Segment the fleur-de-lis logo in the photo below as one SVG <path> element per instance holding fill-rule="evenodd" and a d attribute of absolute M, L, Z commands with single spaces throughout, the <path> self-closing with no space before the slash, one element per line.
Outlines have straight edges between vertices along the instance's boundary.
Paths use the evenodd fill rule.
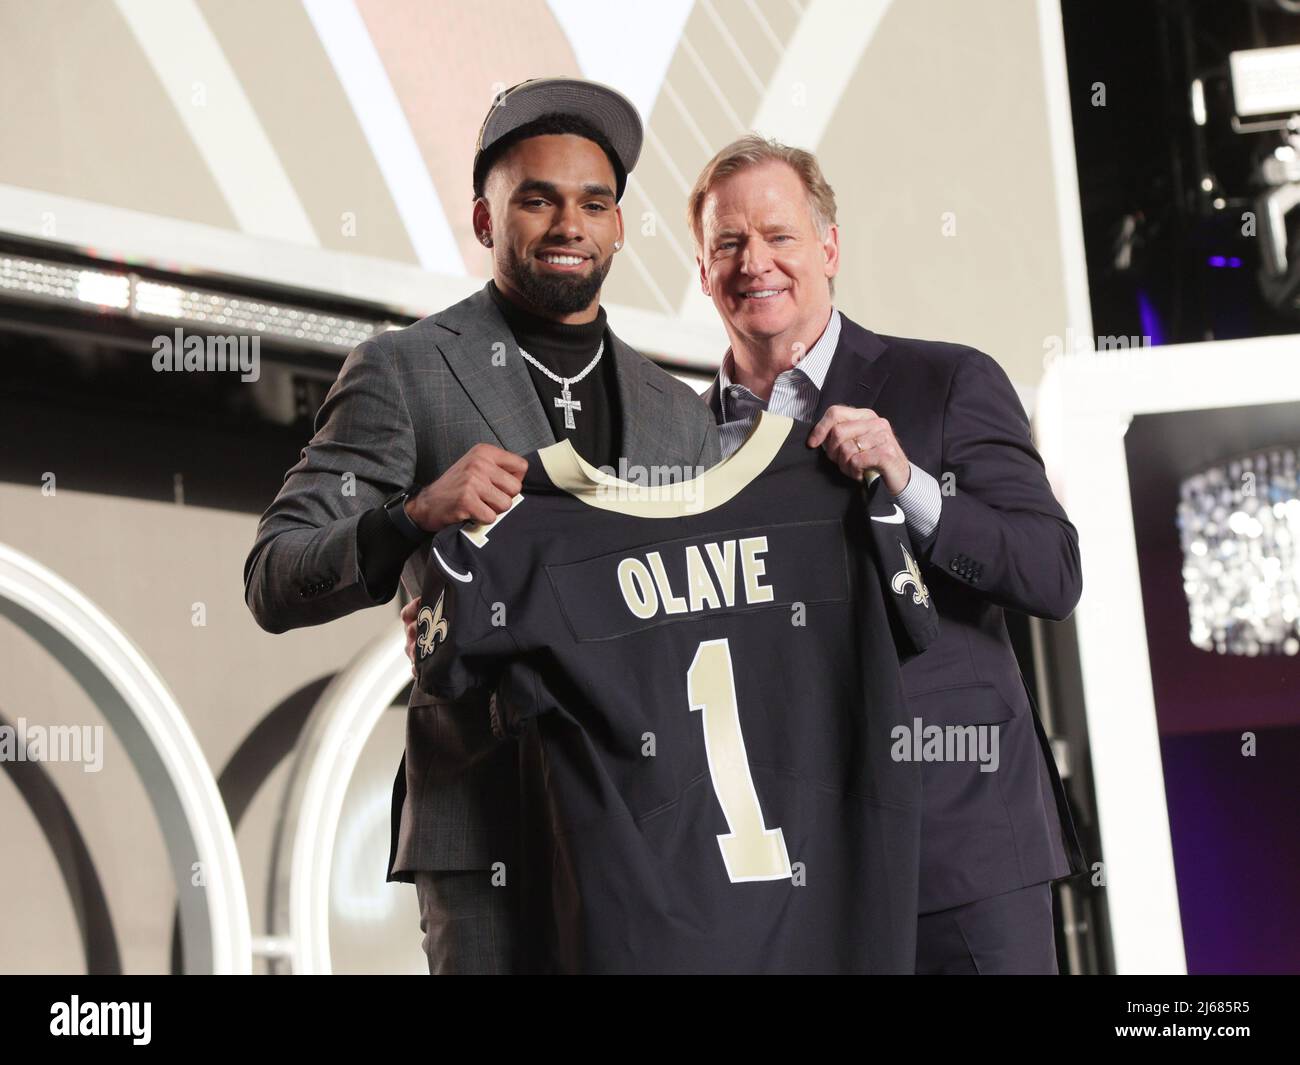
<path fill-rule="evenodd" d="M 915 604 L 928 608 L 929 604 L 929 594 L 923 580 L 919 566 L 904 546 L 900 542 L 899 546 L 904 558 L 905 568 L 894 574 L 891 583 L 891 587 L 896 594 L 903 595 L 909 585 L 914 586 L 915 590 L 912 596 L 912 600 Z"/>
<path fill-rule="evenodd" d="M 444 616 L 444 608 L 445 588 L 433 607 L 423 606 L 417 615 L 417 623 L 419 630 L 416 643 L 418 656 L 421 660 L 433 653 L 438 643 L 447 638 L 449 631 L 449 622 Z"/>

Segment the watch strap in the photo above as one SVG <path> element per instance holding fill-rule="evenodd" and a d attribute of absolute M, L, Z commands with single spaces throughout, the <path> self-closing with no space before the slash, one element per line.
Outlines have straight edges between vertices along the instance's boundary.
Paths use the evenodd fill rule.
<path fill-rule="evenodd" d="M 404 504 L 414 493 L 415 489 L 406 489 L 391 496 L 384 502 L 384 509 L 389 519 L 411 542 L 416 543 L 425 538 L 426 534 L 410 517 L 405 510 Z"/>

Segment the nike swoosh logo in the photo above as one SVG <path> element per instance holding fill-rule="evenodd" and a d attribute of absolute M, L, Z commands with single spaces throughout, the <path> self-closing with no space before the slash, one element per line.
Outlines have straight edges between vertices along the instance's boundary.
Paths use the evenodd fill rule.
<path fill-rule="evenodd" d="M 872 515 L 872 520 L 883 523 L 896 524 L 901 524 L 905 522 L 905 517 L 900 507 L 896 503 L 894 506 L 894 515 L 885 517 Z"/>
<path fill-rule="evenodd" d="M 473 580 L 473 575 L 469 573 L 462 574 L 456 571 L 449 566 L 438 551 L 434 546 L 433 553 L 437 561 L 441 567 L 448 575 L 461 582 L 469 582 Z"/>

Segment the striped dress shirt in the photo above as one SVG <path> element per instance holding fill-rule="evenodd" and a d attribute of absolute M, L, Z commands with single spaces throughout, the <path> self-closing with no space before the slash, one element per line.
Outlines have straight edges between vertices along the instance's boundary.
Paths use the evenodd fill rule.
<path fill-rule="evenodd" d="M 838 343 L 841 330 L 841 315 L 833 308 L 829 321 L 821 336 L 796 365 L 776 377 L 769 399 L 766 403 L 745 386 L 732 381 L 733 355 L 729 348 L 719 371 L 719 401 L 722 414 L 718 427 L 722 457 L 727 458 L 743 443 L 760 411 L 767 410 L 772 413 L 811 422 L 815 414 L 823 385 Z M 934 477 L 910 462 L 910 478 L 903 491 L 893 498 L 903 512 L 908 530 L 918 547 L 927 546 L 937 532 L 942 500 L 940 486 Z"/>

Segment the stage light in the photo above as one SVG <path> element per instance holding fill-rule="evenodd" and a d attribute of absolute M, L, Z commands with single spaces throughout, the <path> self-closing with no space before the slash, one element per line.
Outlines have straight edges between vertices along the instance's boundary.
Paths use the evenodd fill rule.
<path fill-rule="evenodd" d="M 47 303 L 90 304 L 104 310 L 124 312 L 125 316 L 188 324 L 204 331 L 253 334 L 299 346 L 345 352 L 378 333 L 402 327 L 388 320 L 341 315 L 284 302 L 255 299 L 216 290 L 161 282 L 140 277 L 134 273 L 106 271 L 12 255 L 0 257 L 0 296 Z"/>
<path fill-rule="evenodd" d="M 1300 111 L 1300 45 L 1232 51 L 1229 55 L 1229 66 L 1236 116 L 1247 117 L 1284 114 Z M 1246 129 L 1248 124 L 1242 123 L 1241 128 Z"/>
<path fill-rule="evenodd" d="M 76 267 L 4 255 L 0 260 L 0 293 L 43 302 L 82 302 L 83 284 L 87 286 L 86 290 L 105 287 L 102 281 L 90 281 L 83 276 L 89 272 Z M 124 282 L 126 275 L 120 275 Z"/>
<path fill-rule="evenodd" d="M 265 338 L 346 351 L 386 328 L 391 323 L 330 314 L 306 308 L 233 296 L 213 291 L 139 281 L 134 308 L 137 316 L 195 323 L 215 331 L 257 334 Z"/>
<path fill-rule="evenodd" d="M 126 309 L 130 304 L 130 281 L 128 277 L 98 271 L 82 270 L 78 272 L 76 292 L 77 298 L 83 302 L 107 308 Z"/>
<path fill-rule="evenodd" d="M 180 318 L 182 309 L 182 289 L 173 285 L 166 285 L 148 281 L 141 281 L 137 283 L 135 304 L 137 312 L 146 315 L 170 318 Z"/>

